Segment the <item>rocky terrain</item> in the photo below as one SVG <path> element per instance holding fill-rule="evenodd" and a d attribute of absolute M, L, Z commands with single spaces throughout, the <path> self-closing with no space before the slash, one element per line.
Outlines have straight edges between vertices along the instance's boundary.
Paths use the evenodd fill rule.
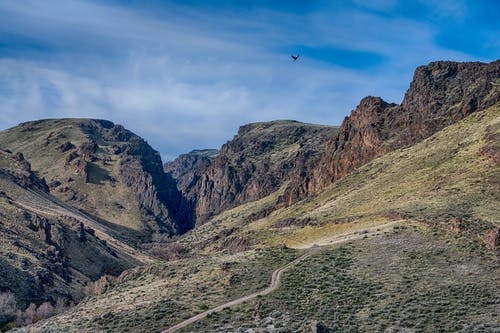
<path fill-rule="evenodd" d="M 218 154 L 218 150 L 212 149 L 208 149 L 204 150 L 194 150 L 186 154 L 182 154 L 173 161 L 167 162 L 164 166 L 164 171 L 177 181 L 177 186 L 182 193 L 187 195 L 193 191 L 189 191 L 197 182 L 204 171 L 210 164 Z"/>
<path fill-rule="evenodd" d="M 439 61 L 418 68 L 401 104 L 388 103 L 379 97 L 367 96 L 359 104 L 343 122 L 337 132 L 327 128 L 290 122 L 273 122 L 243 126 L 234 138 L 223 146 L 217 156 L 195 151 L 167 164 L 164 169 L 177 180 L 179 189 L 195 209 L 196 220 L 201 224 L 215 214 L 239 204 L 260 199 L 284 185 L 286 189 L 278 203 L 289 205 L 312 194 L 318 193 L 330 184 L 377 157 L 399 148 L 414 144 L 473 113 L 487 108 L 500 101 L 500 92 L 490 83 L 500 76 L 500 61 L 489 63 L 462 63 Z M 279 156 L 280 164 L 274 164 L 271 160 L 279 151 L 288 152 L 288 156 Z M 291 145 L 286 148 L 282 145 Z"/>
<path fill-rule="evenodd" d="M 291 180 L 306 175 L 310 169 L 318 163 L 325 149 L 323 142 L 337 133 L 337 127 L 306 124 L 294 121 L 272 121 L 274 122 L 256 123 L 242 126 L 235 137 L 222 146 L 218 154 L 209 156 L 197 154 L 182 155 L 179 159 L 167 164 L 165 168 L 173 178 L 177 180 L 180 190 L 195 208 L 196 219 L 197 223 L 203 223 L 216 214 L 225 210 L 247 202 L 258 200 L 274 192 Z M 193 168 L 191 173 L 182 170 L 183 167 Z"/>
<path fill-rule="evenodd" d="M 326 151 L 317 167 L 307 177 L 295 178 L 293 183 L 287 190 L 283 200 L 289 204 L 301 199 L 311 193 L 317 193 L 336 180 L 341 178 L 373 159 L 395 149 L 412 145 L 473 113 L 487 108 L 500 101 L 500 91 L 490 83 L 500 77 L 500 60 L 488 64 L 475 62 L 463 63 L 439 61 L 417 68 L 409 88 L 400 105 L 385 102 L 379 97 L 365 97 L 350 116 L 345 119 L 340 127 L 338 135 L 328 140 Z"/>
<path fill-rule="evenodd" d="M 88 284 L 107 274 L 116 275 L 127 269 L 139 265 L 142 259 L 134 255 L 126 245 L 115 239 L 105 230 L 98 228 L 90 218 L 77 211 L 73 212 L 48 194 L 49 189 L 44 180 L 37 177 L 21 153 L 14 154 L 7 150 L 0 150 L 0 297 L 3 301 L 10 296 L 11 302 L 7 305 L 3 302 L 0 317 L 0 325 L 17 317 L 20 322 L 30 323 L 36 316 L 43 317 L 55 311 L 57 305 L 60 311 L 73 303 L 81 300 L 85 295 Z"/>
<path fill-rule="evenodd" d="M 172 179 L 164 173 L 159 153 L 154 150 L 141 138 L 120 126 L 109 121 L 99 120 L 60 119 L 28 122 L 0 133 L 0 145 L 14 152 L 21 152 L 39 178 L 44 179 L 52 195 L 107 222 L 123 236 L 133 239 L 146 238 L 155 232 L 162 232 L 171 235 L 183 233 L 191 228 L 192 219 Z"/>
<path fill-rule="evenodd" d="M 211 314 L 179 331 L 219 332 L 358 331 L 403 332 L 498 332 L 498 264 L 500 240 L 500 89 L 493 84 L 500 76 L 500 60 L 489 64 L 438 62 L 419 67 L 400 106 L 376 97 L 365 97 L 338 128 L 283 120 L 244 125 L 220 150 L 194 150 L 162 166 L 159 154 L 140 138 L 120 126 L 104 120 L 61 119 L 29 122 L 0 133 L 0 324 L 7 328 L 32 324 L 19 332 L 161 332 L 176 324 L 225 303 L 251 295 L 269 286 L 273 272 L 282 272 L 279 289 Z M 69 309 L 70 302 L 81 302 Z"/>

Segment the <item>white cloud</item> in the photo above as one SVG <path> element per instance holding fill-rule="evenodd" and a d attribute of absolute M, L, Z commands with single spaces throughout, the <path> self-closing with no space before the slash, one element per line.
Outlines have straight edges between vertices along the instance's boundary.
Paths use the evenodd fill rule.
<path fill-rule="evenodd" d="M 434 59 L 467 59 L 466 55 L 440 48 L 433 43 L 434 27 L 405 18 L 383 17 L 355 10 L 302 14 L 281 13 L 267 9 L 236 17 L 214 12 L 208 14 L 173 4 L 167 14 L 157 16 L 124 8 L 83 1 L 64 1 L 48 0 L 43 2 L 35 1 L 0 2 L 0 14 L 4 14 L 0 26 L 0 31 L 23 36 L 47 47 L 45 54 L 14 58 L 0 58 L 0 129 L 28 120 L 52 117 L 74 117 L 105 118 L 122 124 L 144 137 L 165 156 L 169 157 L 196 148 L 216 148 L 234 135 L 239 125 L 250 122 L 277 119 L 295 119 L 308 122 L 338 124 L 364 95 L 380 95 L 390 101 L 399 102 L 409 82 L 414 67 Z M 343 68 L 304 57 L 294 64 L 288 56 L 299 45 L 337 47 L 381 54 L 387 62 L 369 71 Z M 376 2 L 378 7 L 391 7 L 392 0 Z"/>

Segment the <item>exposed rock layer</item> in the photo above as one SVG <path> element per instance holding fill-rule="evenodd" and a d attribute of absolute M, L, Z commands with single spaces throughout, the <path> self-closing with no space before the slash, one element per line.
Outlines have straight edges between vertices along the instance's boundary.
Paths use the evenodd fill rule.
<path fill-rule="evenodd" d="M 171 177 L 164 173 L 160 155 L 141 138 L 121 126 L 105 120 L 73 119 L 60 119 L 28 122 L 0 133 L 0 143 L 13 151 L 19 151 L 31 162 L 31 166 L 38 175 L 45 177 L 50 185 L 50 191 L 59 198 L 104 220 L 110 221 L 125 238 L 148 237 L 154 232 L 166 232 L 170 234 L 179 234 L 192 227 L 192 218 L 182 197 Z"/>
<path fill-rule="evenodd" d="M 387 103 L 379 97 L 365 97 L 351 114 L 345 118 L 337 135 L 328 141 L 326 151 L 319 164 L 308 176 L 295 180 L 287 190 L 282 199 L 285 203 L 290 204 L 304 198 L 311 193 L 317 193 L 336 180 L 345 176 L 360 166 L 390 151 L 417 143 L 447 126 L 459 121 L 474 112 L 485 109 L 500 101 L 500 90 L 491 83 L 500 77 L 500 60 L 488 64 L 479 62 L 461 63 L 444 61 L 434 62 L 416 69 L 413 79 L 401 105 Z"/>
<path fill-rule="evenodd" d="M 237 135 L 230 141 L 223 145 L 217 156 L 209 155 L 200 156 L 200 151 L 184 155 L 174 161 L 166 164 L 165 168 L 177 181 L 179 188 L 195 210 L 197 222 L 202 223 L 206 221 L 215 214 L 243 203 L 260 199 L 277 190 L 288 181 L 306 174 L 308 169 L 316 165 L 324 151 L 324 147 L 321 143 L 328 138 L 335 135 L 337 128 L 333 127 L 307 124 L 294 121 L 274 121 L 263 123 L 255 123 L 240 127 Z M 184 171 L 185 166 L 189 171 Z"/>
<path fill-rule="evenodd" d="M 40 210 L 47 206 L 56 207 L 56 200 L 48 194 L 47 185 L 31 171 L 29 163 L 20 152 L 15 154 L 0 149 L 0 292 L 13 293 L 18 309 L 24 309 L 32 302 L 38 304 L 47 301 L 54 304 L 58 301 L 65 303 L 69 301 L 79 301 L 85 294 L 85 284 L 105 274 L 118 274 L 124 270 L 140 264 L 135 259 L 111 246 L 105 241 L 97 237 L 94 230 L 74 218 L 64 214 L 54 216 L 54 210 L 45 212 L 34 212 L 36 206 Z M 29 204 L 31 208 L 26 208 L 24 204 Z M 64 211 L 64 207 L 59 207 L 60 211 Z"/>

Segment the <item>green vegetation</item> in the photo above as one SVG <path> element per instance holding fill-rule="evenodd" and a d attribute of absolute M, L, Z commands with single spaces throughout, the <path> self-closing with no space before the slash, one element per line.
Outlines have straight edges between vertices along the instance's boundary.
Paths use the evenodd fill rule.
<path fill-rule="evenodd" d="M 132 145 L 133 138 L 128 142 L 118 140 L 112 129 L 106 128 L 106 124 L 99 121 L 87 119 L 53 119 L 24 123 L 10 129 L 0 132 L 0 142 L 2 147 L 10 149 L 13 153 L 22 152 L 39 178 L 45 178 L 47 184 L 59 184 L 51 187 L 51 194 L 61 200 L 107 221 L 107 225 L 115 230 L 114 236 L 121 239 L 136 242 L 145 234 L 149 234 L 151 230 L 147 230 L 147 224 L 155 224 L 141 213 L 135 193 L 128 187 L 120 181 L 120 166 L 124 157 L 120 154 L 115 154 L 116 150 L 122 152 Z M 98 146 L 87 166 L 88 180 L 87 183 L 78 168 L 77 157 L 82 146 L 89 145 L 89 142 L 95 142 Z"/>
<path fill-rule="evenodd" d="M 343 244 L 328 246 L 285 272 L 280 288 L 275 292 L 212 315 L 183 330 L 204 332 L 225 327 L 263 328 L 267 317 L 274 316 L 271 322 L 278 331 L 302 330 L 316 320 L 328 330 L 346 332 L 496 332 L 500 331 L 498 303 L 499 279 L 498 250 L 490 250 L 481 239 L 487 231 L 499 227 L 500 169 L 495 157 L 500 127 L 500 104 L 477 113 L 414 146 L 392 152 L 369 163 L 331 186 L 317 196 L 267 214 L 267 210 L 277 204 L 282 188 L 266 198 L 225 211 L 204 225 L 180 238 L 174 243 L 189 251 L 185 258 L 169 262 L 157 262 L 127 271 L 103 294 L 89 298 L 70 311 L 34 325 L 34 330 L 80 331 L 143 332 L 159 331 L 205 310 L 261 289 L 269 283 L 272 272 L 300 255 L 303 251 L 277 246 L 284 243 L 297 248 L 310 246 L 345 233 L 357 233 L 355 237 L 340 238 Z M 388 229 L 387 221 L 402 220 Z"/>
<path fill-rule="evenodd" d="M 337 182 L 315 197 L 307 199 L 290 207 L 280 209 L 252 224 L 244 223 L 244 217 L 258 210 L 256 205 L 240 206 L 230 220 L 226 218 L 231 211 L 224 212 L 203 228 L 213 228 L 212 233 L 220 232 L 222 228 L 237 227 L 239 234 L 252 233 L 253 238 L 272 245 L 284 243 L 290 246 L 300 246 L 304 240 L 311 243 L 338 231 L 342 232 L 344 225 L 355 227 L 358 221 L 362 230 L 364 223 L 404 219 L 417 220 L 446 229 L 451 229 L 455 220 L 460 219 L 459 231 L 482 237 L 487 231 L 499 226 L 500 206 L 500 188 L 498 184 L 500 169 L 492 154 L 498 150 L 498 136 L 500 132 L 500 103 L 489 109 L 472 115 L 460 122 L 446 128 L 414 146 L 398 150 L 376 159 Z M 259 202 L 271 201 L 270 197 Z"/>
<path fill-rule="evenodd" d="M 301 329 L 312 320 L 317 320 L 333 332 L 398 332 L 406 330 L 420 332 L 494 332 L 500 329 L 498 306 L 498 292 L 500 285 L 497 277 L 500 272 L 497 260 L 493 254 L 481 254 L 484 249 L 484 244 L 475 241 L 471 246 L 460 237 L 416 225 L 396 227 L 390 234 L 382 235 L 325 249 L 288 270 L 284 275 L 281 287 L 278 291 L 252 302 L 246 303 L 227 312 L 216 314 L 185 329 L 184 331 L 209 331 L 229 322 L 235 327 L 257 328 L 255 317 L 257 307 L 264 316 L 271 316 L 275 310 L 288 315 L 285 328 L 277 332 L 287 332 Z"/>
<path fill-rule="evenodd" d="M 178 260 L 171 262 L 160 262 L 125 272 L 118 280 L 117 283 L 102 295 L 88 298 L 73 309 L 61 315 L 47 320 L 36 327 L 42 330 L 57 327 L 58 331 L 72 330 L 85 331 L 134 332 L 156 332 L 210 308 L 264 288 L 269 284 L 272 272 L 297 257 L 301 253 L 295 250 L 279 248 L 270 248 L 231 255 L 216 256 Z"/>

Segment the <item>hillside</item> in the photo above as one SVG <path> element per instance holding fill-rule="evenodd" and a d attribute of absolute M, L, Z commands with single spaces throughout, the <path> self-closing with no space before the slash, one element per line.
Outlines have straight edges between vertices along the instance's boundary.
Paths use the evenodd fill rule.
<path fill-rule="evenodd" d="M 478 112 L 411 147 L 402 148 L 377 158 L 331 185 L 318 195 L 310 197 L 291 206 L 278 209 L 267 216 L 257 220 L 248 218 L 265 207 L 277 205 L 281 194 L 277 192 L 256 202 L 245 204 L 216 216 L 208 223 L 183 236 L 180 241 L 186 246 L 192 246 L 203 250 L 228 249 L 231 242 L 276 245 L 284 243 L 289 246 L 302 247 L 316 243 L 327 242 L 330 233 L 358 230 L 388 221 L 406 219 L 419 221 L 457 233 L 464 233 L 483 240 L 493 248 L 497 248 L 500 237 L 499 222 L 500 211 L 498 205 L 500 194 L 498 183 L 500 176 L 499 152 L 500 116 L 500 103 L 486 110 Z"/>
<path fill-rule="evenodd" d="M 147 239 L 153 232 L 164 232 L 171 235 L 184 232 L 191 227 L 192 221 L 185 208 L 182 197 L 176 189 L 174 182 L 163 171 L 160 155 L 141 138 L 121 126 L 105 120 L 71 119 L 45 120 L 24 123 L 16 127 L 0 132 L 0 146 L 15 152 L 21 152 L 31 165 L 32 169 L 39 178 L 45 179 L 51 194 L 71 205 L 103 220 L 102 222 L 134 241 L 142 238 Z"/>
<path fill-rule="evenodd" d="M 116 275 L 127 269 L 151 260 L 113 236 L 113 232 L 88 216 L 66 205 L 48 194 L 47 185 L 32 172 L 30 164 L 25 160 L 22 154 L 15 154 L 0 149 L 0 296 L 2 300 L 10 295 L 15 300 L 9 309 L 12 315 L 18 310 L 25 310 L 32 302 L 36 307 L 47 301 L 52 306 L 57 304 L 60 311 L 70 304 L 79 301 L 85 296 L 87 284 L 106 274 Z M 5 303 L 1 303 L 0 326 L 10 318 L 4 318 Z"/>
<path fill-rule="evenodd" d="M 499 60 L 490 64 L 438 62 L 418 68 L 401 105 L 388 103 L 377 97 L 365 97 L 339 128 L 282 120 L 244 125 L 220 150 L 195 150 L 162 166 L 159 154 L 140 138 L 120 126 L 104 120 L 61 119 L 29 122 L 0 133 L 0 213 L 2 276 L 0 295 L 11 310 L 0 312 L 0 321 L 14 327 L 13 300 L 26 324 L 45 316 L 47 305 L 65 304 L 54 316 L 18 331 L 43 332 L 75 331 L 160 332 L 184 320 L 234 300 L 247 300 L 193 322 L 179 331 L 227 332 L 252 330 L 277 331 L 371 331 L 474 331 L 495 332 L 499 330 L 497 301 L 500 247 L 500 108 L 498 87 L 492 84 L 499 76 Z M 272 275 L 275 289 L 269 293 L 255 294 L 269 286 Z M 66 305 L 82 300 L 79 304 L 63 312 Z"/>
<path fill-rule="evenodd" d="M 287 207 L 283 207 L 257 221 L 249 221 L 247 217 L 278 198 L 278 194 L 228 210 L 183 236 L 176 244 L 185 248 L 184 258 L 160 265 L 151 265 L 128 272 L 103 295 L 87 300 L 69 312 L 30 327 L 30 332 L 62 330 L 81 331 L 159 332 L 182 320 L 215 306 L 267 287 L 272 271 L 291 261 L 315 244 L 320 245 L 311 256 L 285 271 L 281 286 L 277 291 L 210 316 L 180 331 L 233 332 L 244 329 L 312 331 L 313 327 L 341 331 L 419 331 L 494 332 L 499 329 L 497 299 L 498 289 L 498 238 L 488 238 L 492 231 L 498 235 L 498 212 L 500 168 L 498 161 L 500 121 L 500 104 L 488 109 L 476 113 L 411 147 L 399 149 L 376 159 L 332 185 L 319 195 Z M 223 245 L 229 238 L 252 238 L 247 251 Z"/>
<path fill-rule="evenodd" d="M 469 62 L 462 63 L 445 61 L 432 62 L 427 65 L 418 67 L 401 104 L 387 103 L 380 98 L 370 96 L 361 100 L 359 104 L 341 124 L 338 135 L 329 139 L 320 163 L 305 177 L 295 178 L 293 183 L 289 186 L 282 200 L 290 204 L 320 191 L 335 181 L 347 175 L 354 170 L 377 157 L 399 148 L 411 146 L 475 112 L 483 110 L 500 101 L 500 90 L 491 83 L 500 77 L 500 60 L 489 63 Z"/>
<path fill-rule="evenodd" d="M 277 190 L 287 182 L 304 174 L 318 162 L 324 151 L 323 142 L 335 135 L 337 131 L 337 127 L 307 124 L 294 121 L 285 120 L 250 124 L 240 127 L 237 135 L 230 141 L 223 145 L 217 155 L 206 156 L 198 159 L 196 165 L 184 163 L 199 153 L 184 155 L 164 167 L 179 184 L 179 189 L 195 209 L 196 221 L 201 224 L 216 214 L 244 203 L 260 199 Z M 186 172 L 184 168 L 194 173 Z"/>

